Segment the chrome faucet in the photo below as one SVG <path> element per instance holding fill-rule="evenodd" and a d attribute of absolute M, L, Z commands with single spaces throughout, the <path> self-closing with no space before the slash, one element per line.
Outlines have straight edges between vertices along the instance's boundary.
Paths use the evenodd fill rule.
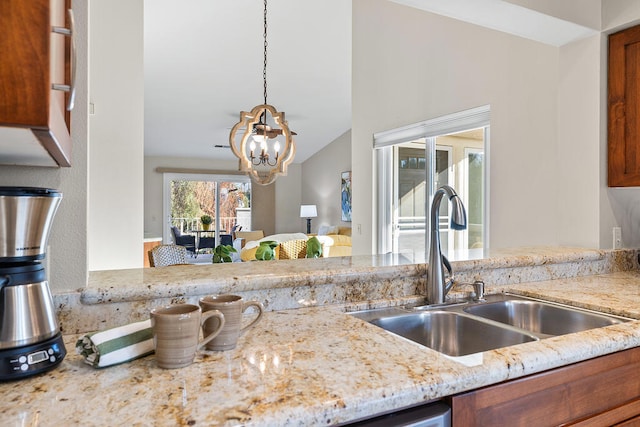
<path fill-rule="evenodd" d="M 431 234 L 426 283 L 427 298 L 428 304 L 441 304 L 445 302 L 445 297 L 453 285 L 454 279 L 451 266 L 446 257 L 442 255 L 440 241 L 438 219 L 440 204 L 443 197 L 446 194 L 452 206 L 451 213 L 451 228 L 454 230 L 464 230 L 467 226 L 467 221 L 466 212 L 462 201 L 453 188 L 445 184 L 437 190 L 434 194 L 430 212 L 430 232 Z M 445 280 L 444 267 L 448 270 L 449 278 Z"/>

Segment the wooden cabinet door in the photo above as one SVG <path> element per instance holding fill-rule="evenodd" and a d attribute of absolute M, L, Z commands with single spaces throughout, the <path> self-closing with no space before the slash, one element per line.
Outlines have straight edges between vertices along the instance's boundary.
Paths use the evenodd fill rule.
<path fill-rule="evenodd" d="M 454 396 L 451 400 L 453 426 L 467 427 L 480 426 L 546 426 L 569 425 L 579 421 L 585 425 L 598 425 L 598 422 L 591 424 L 586 421 L 591 417 L 596 417 L 607 422 L 599 425 L 610 425 L 627 420 L 640 414 L 640 349 L 635 348 L 541 373 Z"/>
<path fill-rule="evenodd" d="M 610 409 L 604 412 L 570 424 L 567 426 L 576 427 L 593 427 L 612 426 L 623 427 L 640 426 L 640 399 L 626 403 L 615 408 Z"/>
<path fill-rule="evenodd" d="M 609 35 L 608 99 L 608 185 L 613 187 L 622 186 L 640 186 L 640 25 Z"/>
<path fill-rule="evenodd" d="M 0 5 L 0 27 L 3 35 L 0 39 L 0 51 L 2 55 L 0 62 L 0 136 L 3 144 L 24 144 L 25 137 L 12 139 L 16 129 L 23 129 L 25 133 L 31 133 L 49 153 L 59 166 L 70 166 L 71 139 L 69 129 L 68 116 L 66 112 L 66 93 L 52 88 L 52 84 L 70 84 L 69 68 L 70 48 L 67 36 L 52 32 L 53 27 L 68 27 L 67 12 L 68 0 L 1 0 Z M 2 132 L 6 129 L 15 129 L 11 132 Z"/>

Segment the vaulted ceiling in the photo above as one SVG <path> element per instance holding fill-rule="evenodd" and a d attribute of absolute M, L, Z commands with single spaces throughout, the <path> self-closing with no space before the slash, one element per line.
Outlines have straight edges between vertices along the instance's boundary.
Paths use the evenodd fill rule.
<path fill-rule="evenodd" d="M 246 111 L 263 102 L 263 2 L 256 0 L 145 0 L 145 155 L 178 157 L 233 158 L 228 148 L 215 148 L 228 145 L 229 130 L 239 119 L 239 111 Z M 301 162 L 351 128 L 351 52 L 352 5 L 350 0 L 271 0 L 268 4 L 268 61 L 267 68 L 268 102 L 286 113 L 290 128 L 296 132 L 297 153 L 295 162 Z M 557 46 L 594 33 L 594 29 L 526 7 L 530 0 L 392 0 L 397 3 L 440 14 Z M 576 0 L 556 0 L 555 5 L 568 3 Z"/>
<path fill-rule="evenodd" d="M 256 0 L 146 0 L 145 5 L 145 155 L 188 157 L 232 158 L 229 148 L 215 148 L 214 145 L 228 145 L 230 128 L 238 121 L 240 110 L 249 111 L 256 105 L 263 103 L 263 2 Z M 295 162 L 301 162 L 351 128 L 351 2 L 344 0 L 273 0 L 268 3 L 268 62 L 267 67 L 268 103 L 285 112 L 290 127 L 296 134 L 297 152 Z"/>

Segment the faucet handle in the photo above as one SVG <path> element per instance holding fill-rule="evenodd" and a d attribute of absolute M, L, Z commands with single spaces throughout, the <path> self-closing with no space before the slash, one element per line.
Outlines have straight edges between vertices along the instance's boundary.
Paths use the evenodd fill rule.
<path fill-rule="evenodd" d="M 445 267 L 448 272 L 450 277 L 454 276 L 453 275 L 452 271 L 452 267 L 448 259 L 445 255 L 444 255 L 441 256 L 443 266 Z"/>
<path fill-rule="evenodd" d="M 452 269 L 452 267 L 449 261 L 446 256 L 442 255 L 441 258 L 443 266 L 444 266 L 448 273 L 448 278 L 443 278 L 444 280 L 444 290 L 445 296 L 453 286 L 455 282 L 455 278 Z"/>

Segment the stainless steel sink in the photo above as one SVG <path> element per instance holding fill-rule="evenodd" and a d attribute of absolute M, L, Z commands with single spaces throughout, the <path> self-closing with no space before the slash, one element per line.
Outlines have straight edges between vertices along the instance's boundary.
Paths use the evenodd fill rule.
<path fill-rule="evenodd" d="M 350 314 L 390 332 L 445 354 L 456 357 L 510 346 L 555 336 L 621 323 L 630 320 L 621 317 L 609 315 L 507 294 L 487 295 L 487 300 L 480 302 L 469 302 L 412 308 L 408 307 L 397 307 L 366 310 Z"/>
<path fill-rule="evenodd" d="M 378 318 L 370 322 L 374 325 L 440 352 L 452 356 L 460 356 L 537 340 L 535 336 L 527 333 L 494 325 L 464 314 L 444 311 L 429 311 L 418 313 L 412 313 L 396 316 Z"/>
<path fill-rule="evenodd" d="M 558 306 L 538 301 L 518 300 L 507 300 L 498 302 L 474 305 L 464 308 L 465 312 L 536 333 L 553 336 L 567 334 L 621 323 L 623 320 L 593 312 L 579 310 L 564 306 Z"/>

